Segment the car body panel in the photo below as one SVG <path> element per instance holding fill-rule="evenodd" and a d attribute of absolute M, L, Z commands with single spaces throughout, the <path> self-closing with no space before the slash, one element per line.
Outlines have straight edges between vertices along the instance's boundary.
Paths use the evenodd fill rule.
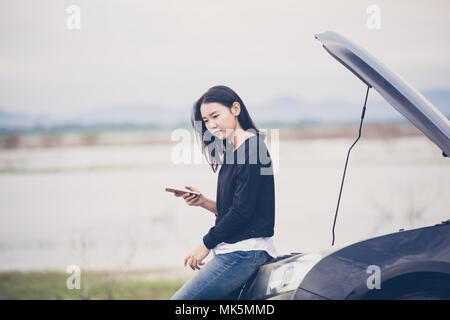
<path fill-rule="evenodd" d="M 363 295 L 362 290 L 369 290 L 366 284 L 372 273 L 367 271 L 369 266 L 376 266 L 380 268 L 381 283 L 399 275 L 414 272 L 438 272 L 450 275 L 450 223 L 398 232 L 355 243 L 337 251 L 318 262 L 303 280 L 299 287 L 304 290 L 329 299 L 346 299 Z M 292 298 L 298 299 L 299 295 Z"/>
<path fill-rule="evenodd" d="M 369 266 L 377 266 L 380 271 L 381 291 L 384 282 L 398 276 L 415 272 L 433 272 L 450 275 L 450 223 L 447 222 L 439 225 L 398 232 L 358 242 L 330 253 L 316 263 L 304 277 L 297 289 L 286 292 L 274 291 L 268 294 L 270 274 L 282 265 L 286 265 L 292 262 L 302 254 L 296 255 L 276 262 L 263 265 L 257 274 L 249 280 L 240 299 L 250 300 L 254 299 L 319 300 L 330 299 L 334 300 L 357 299 L 361 297 L 370 290 L 367 285 L 367 279 L 373 275 Z"/>
<path fill-rule="evenodd" d="M 450 122 L 438 109 L 421 94 L 396 73 L 392 71 L 362 48 L 335 32 L 328 31 L 314 36 L 322 43 L 325 50 L 353 73 L 368 86 L 372 87 L 389 103 L 440 148 L 445 156 L 450 155 Z"/>

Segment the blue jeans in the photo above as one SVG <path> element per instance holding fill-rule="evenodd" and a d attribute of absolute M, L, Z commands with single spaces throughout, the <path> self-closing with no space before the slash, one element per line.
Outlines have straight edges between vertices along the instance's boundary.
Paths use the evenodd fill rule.
<path fill-rule="evenodd" d="M 236 251 L 224 254 L 218 254 L 210 261 L 194 274 L 195 275 L 184 284 L 171 298 L 171 300 L 202 300 L 237 299 L 241 289 L 250 277 L 256 273 L 260 266 L 273 259 L 266 251 L 260 250 L 254 250 L 252 251 Z"/>

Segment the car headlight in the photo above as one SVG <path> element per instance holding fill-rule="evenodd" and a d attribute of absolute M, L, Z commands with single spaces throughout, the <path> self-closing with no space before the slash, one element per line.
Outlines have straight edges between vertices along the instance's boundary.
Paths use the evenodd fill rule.
<path fill-rule="evenodd" d="M 266 295 L 270 295 L 284 293 L 292 290 L 296 290 L 306 275 L 313 267 L 317 263 L 323 258 L 323 253 L 307 253 L 309 254 L 304 254 L 284 263 L 276 264 L 272 267 L 266 291 Z"/>

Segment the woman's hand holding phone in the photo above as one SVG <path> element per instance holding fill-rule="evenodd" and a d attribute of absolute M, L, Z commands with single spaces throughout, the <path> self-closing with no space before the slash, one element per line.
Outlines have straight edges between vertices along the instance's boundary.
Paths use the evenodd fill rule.
<path fill-rule="evenodd" d="M 189 206 L 200 206 L 205 202 L 206 198 L 202 195 L 200 191 L 190 186 L 185 186 L 185 188 L 191 191 L 197 192 L 201 194 L 200 195 L 187 193 L 183 192 L 175 191 L 174 194 L 177 197 L 181 197 L 181 195 Z"/>

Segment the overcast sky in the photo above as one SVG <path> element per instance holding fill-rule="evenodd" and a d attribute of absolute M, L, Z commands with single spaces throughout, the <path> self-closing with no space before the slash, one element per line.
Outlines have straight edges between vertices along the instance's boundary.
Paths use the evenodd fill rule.
<path fill-rule="evenodd" d="M 219 84 L 228 85 L 240 95 L 248 107 L 280 95 L 289 95 L 309 101 L 337 98 L 360 101 L 365 93 L 361 82 L 325 52 L 313 35 L 328 30 L 340 33 L 361 46 L 402 76 L 421 92 L 431 89 L 450 89 L 450 18 L 450 1 L 261 1 L 226 0 L 178 1 L 92 1 L 43 1 L 3 0 L 0 4 L 0 109 L 18 112 L 47 113 L 60 118 L 109 106 L 133 104 L 162 104 L 178 108 L 190 108 L 194 101 L 211 86 Z M 81 30 L 69 30 L 66 24 L 68 17 L 67 6 L 77 4 L 81 10 Z M 369 15 L 365 10 L 375 3 L 381 10 L 380 30 L 370 30 L 366 24 Z"/>

